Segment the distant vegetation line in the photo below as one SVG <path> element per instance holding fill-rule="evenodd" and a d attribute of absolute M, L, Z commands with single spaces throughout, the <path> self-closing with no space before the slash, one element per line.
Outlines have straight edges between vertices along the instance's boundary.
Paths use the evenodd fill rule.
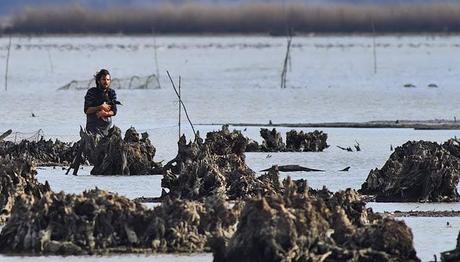
<path fill-rule="evenodd" d="M 261 33 L 284 34 L 289 27 L 298 33 L 372 33 L 372 23 L 378 33 L 460 32 L 460 4 L 383 5 L 335 5 L 317 6 L 298 4 L 292 4 L 285 6 L 278 4 L 253 4 L 238 6 L 220 6 L 193 4 L 179 6 L 167 5 L 155 8 L 143 9 L 133 9 L 91 10 L 78 6 L 59 8 L 47 7 L 27 9 L 10 17 L 8 25 L 2 27 L 2 33 L 104 33 L 149 34 L 153 31 L 157 34 L 166 33 Z"/>

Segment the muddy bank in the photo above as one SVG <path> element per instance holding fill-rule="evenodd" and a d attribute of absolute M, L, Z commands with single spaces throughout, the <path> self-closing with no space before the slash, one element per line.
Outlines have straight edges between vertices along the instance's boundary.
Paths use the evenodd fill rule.
<path fill-rule="evenodd" d="M 378 121 L 356 122 L 342 122 L 296 123 L 224 123 L 227 125 L 233 126 L 256 127 L 260 127 L 264 126 L 269 127 L 282 127 L 305 128 L 403 128 L 422 129 L 431 130 L 454 129 L 460 129 L 460 121 L 440 119 L 436 119 L 432 120 L 382 120 Z M 203 125 L 225 125 L 221 123 L 212 123 L 210 124 L 200 124 Z"/>
<path fill-rule="evenodd" d="M 78 195 L 59 193 L 48 191 L 40 200 L 34 200 L 27 196 L 21 196 L 15 205 L 12 216 L 2 230 L 0 237 L 0 249 L 1 253 L 74 255 L 120 253 L 157 252 L 168 253 L 175 252 L 200 252 L 209 251 L 208 241 L 211 236 L 225 236 L 230 235 L 234 232 L 240 206 L 236 205 L 231 209 L 221 200 L 214 198 L 210 198 L 203 202 L 198 202 L 174 200 L 167 200 L 153 210 L 148 209 L 141 204 L 118 195 L 95 189 Z"/>
<path fill-rule="evenodd" d="M 50 191 L 48 183 L 42 184 L 37 181 L 35 168 L 30 160 L 4 158 L 6 157 L 0 157 L 0 224 L 5 223 L 9 218 L 17 198 L 20 197 L 28 197 L 32 199 L 40 199 L 45 193 Z"/>
<path fill-rule="evenodd" d="M 410 229 L 402 221 L 398 221 L 375 214 L 369 209 L 365 209 L 365 203 L 360 198 L 358 193 L 352 190 L 341 191 L 334 194 L 326 191 L 298 193 L 297 187 L 291 180 L 285 180 L 285 193 L 278 195 L 269 195 L 248 200 L 242 212 L 235 234 L 230 238 L 218 237 L 213 244 L 214 261 L 353 261 L 420 261 L 417 257 L 413 245 L 413 236 Z"/>
<path fill-rule="evenodd" d="M 250 140 L 249 144 L 245 152 L 321 152 L 328 147 L 327 142 L 327 134 L 317 130 L 310 132 L 305 133 L 302 131 L 299 132 L 295 130 L 288 131 L 286 134 L 286 143 L 284 143 L 281 134 L 274 128 L 271 130 L 265 128 L 261 128 L 260 133 L 263 140 L 261 145 L 254 141 Z"/>
<path fill-rule="evenodd" d="M 156 150 L 152 144 L 147 133 L 139 134 L 133 126 L 127 130 L 123 139 L 121 130 L 115 126 L 109 130 L 108 136 L 91 135 L 83 130 L 79 131 L 81 139 L 78 143 L 78 149 L 72 162 L 69 169 L 74 169 L 73 174 L 77 175 L 78 169 L 81 164 L 87 161 L 94 166 L 90 173 L 93 175 L 107 176 L 118 175 L 145 175 L 162 174 L 161 164 L 153 160 Z"/>
<path fill-rule="evenodd" d="M 460 217 L 460 211 L 401 211 L 397 210 L 393 212 L 384 212 L 381 214 L 385 215 L 388 215 L 394 217 Z"/>
<path fill-rule="evenodd" d="M 460 173 L 460 142 L 456 139 L 451 139 L 441 145 L 434 142 L 420 141 L 410 141 L 396 148 L 382 168 L 371 170 L 365 182 L 361 185 L 360 193 L 371 195 L 375 195 L 377 202 L 444 202 L 459 201 L 460 198 L 457 189 Z"/>

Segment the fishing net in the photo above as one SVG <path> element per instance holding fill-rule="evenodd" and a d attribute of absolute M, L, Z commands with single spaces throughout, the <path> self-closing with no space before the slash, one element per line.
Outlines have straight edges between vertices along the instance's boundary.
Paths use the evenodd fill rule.
<path fill-rule="evenodd" d="M 37 142 L 44 137 L 44 133 L 42 129 L 40 129 L 34 132 L 13 132 L 3 139 L 3 141 L 10 141 L 16 143 L 18 143 L 22 141 L 22 140 L 26 140 L 32 142 Z"/>
<path fill-rule="evenodd" d="M 148 76 L 144 76 L 142 77 L 138 76 L 134 76 L 127 78 L 113 78 L 110 87 L 113 89 L 155 89 L 160 88 L 159 80 L 156 75 L 150 75 Z M 74 80 L 63 86 L 57 89 L 60 90 L 81 90 L 88 89 L 92 87 L 96 86 L 94 78 L 89 80 Z"/>

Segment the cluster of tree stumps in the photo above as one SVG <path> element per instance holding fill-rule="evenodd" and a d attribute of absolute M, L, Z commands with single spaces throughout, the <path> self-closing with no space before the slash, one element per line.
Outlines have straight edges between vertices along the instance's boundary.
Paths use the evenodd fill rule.
<path fill-rule="evenodd" d="M 184 187 L 170 188 L 170 193 L 162 198 L 161 204 L 150 210 L 138 202 L 97 189 L 86 191 L 78 195 L 52 192 L 47 185 L 42 185 L 34 180 L 35 174 L 30 170 L 25 174 L 30 180 L 29 188 L 17 196 L 10 216 L 0 234 L 0 253 L 77 255 L 119 253 L 150 252 L 172 253 L 213 252 L 215 261 L 279 261 L 289 257 L 293 261 L 317 261 L 326 259 L 330 261 L 356 260 L 407 261 L 419 261 L 414 250 L 412 233 L 405 223 L 373 213 L 365 204 L 358 193 L 353 190 L 340 191 L 334 194 L 326 189 L 317 191 L 308 187 L 305 180 L 292 181 L 289 177 L 280 183 L 278 173 L 274 170 L 264 175 L 243 180 L 247 185 L 246 190 L 232 191 L 232 176 L 239 177 L 236 181 L 240 181 L 244 175 L 240 169 L 227 170 L 228 160 L 221 159 L 227 156 L 231 159 L 239 156 L 234 151 L 227 149 L 232 153 L 214 156 L 216 161 L 198 168 L 215 172 L 207 179 L 195 170 L 196 163 L 184 161 L 177 183 L 201 184 L 205 184 L 219 176 L 223 179 L 212 188 L 197 186 L 195 192 L 184 192 Z M 209 151 L 212 145 L 204 143 L 195 148 L 197 155 L 204 154 L 200 162 L 207 162 L 213 156 Z M 188 180 L 180 179 L 191 169 Z M 228 199 L 235 199 L 234 205 L 230 207 Z M 12 185 L 2 183 L 2 188 L 8 188 Z M 38 194 L 26 193 L 33 191 L 42 192 Z M 244 159 L 240 159 L 240 165 L 244 166 Z"/>
<path fill-rule="evenodd" d="M 279 171 L 299 168 L 295 166 L 274 166 L 259 174 L 247 166 L 245 154 L 252 142 L 239 131 L 230 131 L 225 125 L 222 130 L 208 133 L 203 140 L 198 133 L 189 143 L 184 136 L 179 139 L 177 156 L 163 166 L 154 161 L 155 148 L 146 134 L 138 134 L 134 128 L 128 129 L 123 138 L 120 129 L 114 127 L 106 137 L 91 136 L 82 130 L 80 143 L 73 144 L 54 143 L 66 153 L 73 162 L 73 168 L 87 161 L 94 166 L 91 175 L 106 175 L 161 174 L 162 195 L 157 199 L 160 205 L 150 210 L 137 201 L 97 189 L 86 191 L 78 195 L 53 192 L 48 183 L 42 184 L 36 180 L 35 165 L 48 154 L 15 154 L 11 153 L 0 155 L 0 223 L 6 223 L 0 234 L 0 253 L 77 255 L 92 254 L 149 252 L 173 253 L 212 252 L 216 261 L 419 261 L 414 248 L 412 232 L 406 224 L 387 215 L 378 214 L 366 207 L 366 195 L 375 195 L 377 201 L 459 201 L 457 188 L 460 172 L 460 142 L 456 139 L 451 139 L 441 145 L 426 141 L 409 142 L 396 149 L 382 168 L 372 170 L 359 192 L 349 189 L 332 193 L 325 188 L 318 190 L 311 189 L 305 180 L 280 179 Z M 291 133 L 286 134 L 289 141 L 281 151 L 303 151 L 307 148 L 322 148 L 328 135 L 321 133 Z M 274 130 L 262 129 L 266 149 L 283 148 L 281 136 Z M 444 261 L 453 261 L 460 256 L 458 249 L 443 254 Z M 313 146 L 307 143 L 308 137 L 318 137 L 314 141 L 324 141 Z"/>
<path fill-rule="evenodd" d="M 281 134 L 274 128 L 271 130 L 265 128 L 261 128 L 260 133 L 263 140 L 260 146 L 256 141 L 250 140 L 246 152 L 321 152 L 328 147 L 327 142 L 327 134 L 317 130 L 310 132 L 305 133 L 302 131 L 299 132 L 295 130 L 288 131 L 286 134 L 286 143 L 284 143 Z"/>

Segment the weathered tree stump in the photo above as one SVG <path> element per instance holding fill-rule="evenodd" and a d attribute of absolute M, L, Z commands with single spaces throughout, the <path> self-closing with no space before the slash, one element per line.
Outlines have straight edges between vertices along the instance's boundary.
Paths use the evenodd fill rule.
<path fill-rule="evenodd" d="M 299 152 L 320 152 L 327 148 L 328 146 L 326 142 L 327 140 L 327 134 L 320 131 L 316 130 L 312 132 L 304 133 L 303 131 L 297 132 L 296 130 L 292 130 L 286 133 L 286 151 Z"/>
<path fill-rule="evenodd" d="M 6 222 L 10 216 L 13 207 L 17 198 L 27 196 L 38 199 L 41 198 L 44 193 L 50 191 L 48 183 L 42 184 L 38 183 L 36 179 L 36 171 L 31 161 L 22 159 L 15 159 L 0 157 L 0 225 Z"/>
<path fill-rule="evenodd" d="M 81 129 L 80 134 L 79 149 L 67 173 L 73 168 L 74 170 L 73 174 L 76 175 L 80 164 L 86 159 L 94 166 L 90 173 L 94 175 L 109 176 L 114 175 L 145 175 L 162 174 L 162 169 L 161 164 L 153 160 L 156 150 L 154 146 L 152 145 L 147 133 L 144 133 L 140 136 L 134 128 L 132 127 L 126 131 L 124 140 L 121 135 L 121 130 L 115 126 L 109 130 L 107 136 L 92 135 Z"/>
<path fill-rule="evenodd" d="M 215 261 L 314 261 L 421 261 L 417 258 L 413 243 L 413 237 L 411 231 L 404 222 L 380 216 L 365 208 L 365 204 L 354 190 L 341 191 L 332 195 L 319 192 L 309 192 L 300 193 L 293 182 L 287 179 L 284 186 L 285 190 L 282 195 L 269 195 L 248 200 L 242 211 L 237 230 L 231 238 L 218 238 L 211 242 Z"/>
<path fill-rule="evenodd" d="M 263 128 L 260 130 L 260 134 L 263 139 L 263 141 L 261 147 L 261 151 L 268 152 L 280 152 L 285 150 L 286 146 L 284 143 L 280 133 L 276 131 L 274 127 L 271 131 L 268 129 Z"/>
<path fill-rule="evenodd" d="M 457 189 L 460 172 L 460 159 L 458 155 L 460 147 L 458 141 L 452 139 L 441 145 L 434 142 L 418 141 L 410 141 L 401 146 L 396 148 L 382 168 L 371 170 L 365 182 L 361 187 L 360 191 L 362 194 L 375 195 L 377 201 L 413 202 L 424 201 L 434 202 L 451 201 L 459 201 L 459 196 Z"/>
<path fill-rule="evenodd" d="M 211 236 L 224 236 L 233 234 L 240 210 L 240 204 L 230 208 L 221 200 L 214 198 L 207 199 L 203 203 L 179 200 L 166 200 L 159 206 L 152 210 L 146 208 L 141 204 L 117 195 L 96 189 L 84 192 L 78 195 L 48 192 L 40 199 L 34 201 L 29 197 L 20 197 L 14 208 L 12 216 L 0 234 L 0 253 L 20 253 L 66 255 L 120 253 L 154 252 L 171 253 L 184 252 L 188 253 L 209 251 L 208 240 Z"/>

